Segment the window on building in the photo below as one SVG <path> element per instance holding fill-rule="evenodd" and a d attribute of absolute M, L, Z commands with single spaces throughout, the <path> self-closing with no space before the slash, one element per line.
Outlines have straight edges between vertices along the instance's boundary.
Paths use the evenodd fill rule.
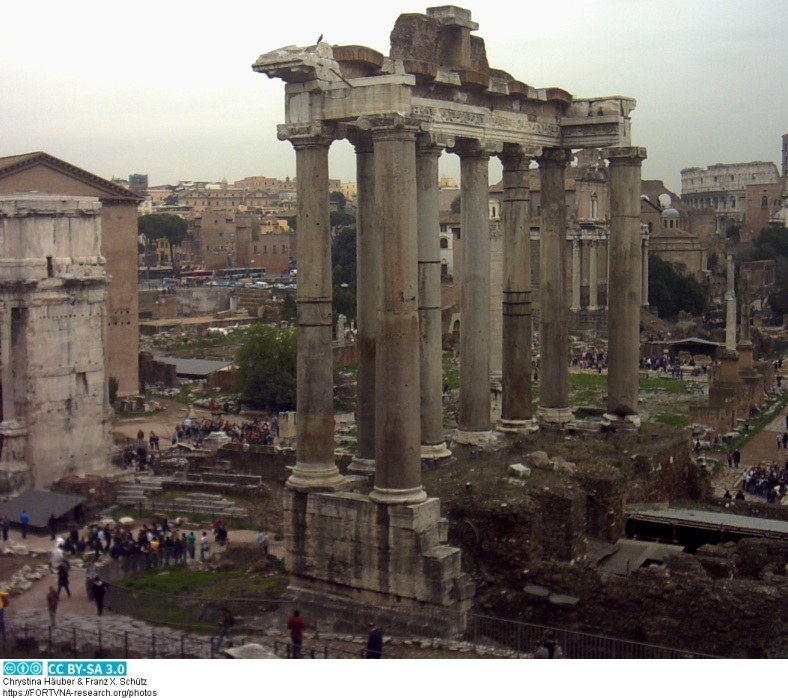
<path fill-rule="evenodd" d="M 595 221 L 598 217 L 598 201 L 597 196 L 595 193 L 591 198 L 591 202 L 590 218 Z"/>
<path fill-rule="evenodd" d="M 768 197 L 766 196 L 762 196 L 761 199 L 761 207 L 767 207 L 768 205 Z"/>
<path fill-rule="evenodd" d="M 440 237 L 440 249 L 448 249 L 448 238 L 444 237 Z"/>
<path fill-rule="evenodd" d="M 277 247 L 278 246 L 274 245 L 272 247 L 272 252 L 274 255 L 277 254 Z"/>

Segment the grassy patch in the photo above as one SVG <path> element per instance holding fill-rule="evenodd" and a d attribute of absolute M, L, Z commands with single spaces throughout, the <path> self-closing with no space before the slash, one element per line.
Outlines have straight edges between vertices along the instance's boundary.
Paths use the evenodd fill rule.
<path fill-rule="evenodd" d="M 583 373 L 569 373 L 569 386 L 570 404 L 577 405 L 591 405 L 599 403 L 607 392 L 607 377 L 599 374 Z"/>
<path fill-rule="evenodd" d="M 460 383 L 460 373 L 458 364 L 455 360 L 452 352 L 443 352 L 442 357 L 442 369 L 443 373 L 444 389 L 454 390 L 459 389 Z"/>
<path fill-rule="evenodd" d="M 250 574 L 248 570 L 216 571 L 204 571 L 190 569 L 184 565 L 163 569 L 151 570 L 131 576 L 119 582 L 119 586 L 135 591 L 150 593 L 167 596 L 197 596 L 208 599 L 217 599 L 255 597 L 261 595 L 269 597 L 277 597 L 284 591 L 287 581 L 285 577 L 277 573 L 267 574 Z"/>
<path fill-rule="evenodd" d="M 672 379 L 647 378 L 639 380 L 639 390 L 644 392 L 653 391 L 660 391 L 672 394 L 679 394 L 683 395 L 688 393 L 687 385 L 684 381 Z"/>
<path fill-rule="evenodd" d="M 675 428 L 685 428 L 689 423 L 689 418 L 685 415 L 677 414 L 659 414 L 654 417 L 654 421 Z"/>

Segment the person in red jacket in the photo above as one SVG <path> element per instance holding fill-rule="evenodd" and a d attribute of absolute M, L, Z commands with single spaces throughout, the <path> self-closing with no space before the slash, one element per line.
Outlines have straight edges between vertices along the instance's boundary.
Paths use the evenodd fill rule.
<path fill-rule="evenodd" d="M 301 658 L 301 651 L 303 640 L 303 633 L 306 628 L 306 624 L 300 616 L 300 611 L 295 609 L 292 616 L 288 621 L 288 625 L 287 626 L 290 633 L 292 645 L 292 658 Z"/>

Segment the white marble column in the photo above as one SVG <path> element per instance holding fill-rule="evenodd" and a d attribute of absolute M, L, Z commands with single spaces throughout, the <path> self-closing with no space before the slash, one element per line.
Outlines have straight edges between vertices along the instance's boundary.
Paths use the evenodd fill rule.
<path fill-rule="evenodd" d="M 643 307 L 648 308 L 649 304 L 649 240 L 647 235 L 642 238 L 642 303 Z"/>
<path fill-rule="evenodd" d="M 0 355 L 2 382 L 2 407 L 3 413 L 2 422 L 15 422 L 16 418 L 14 386 L 14 370 L 12 356 L 12 331 L 11 327 L 12 319 L 11 309 L 3 306 L 0 310 Z"/>
<path fill-rule="evenodd" d="M 519 429 L 531 422 L 533 416 L 531 374 L 533 333 L 530 231 L 529 227 L 530 205 L 529 170 L 532 158 L 521 146 L 507 145 L 499 157 L 503 167 L 503 184 L 502 219 L 504 242 L 503 279 L 502 340 L 502 402 L 501 429 Z"/>
<path fill-rule="evenodd" d="M 725 349 L 729 352 L 735 352 L 737 345 L 737 329 L 736 325 L 737 313 L 737 304 L 735 290 L 735 270 L 734 259 L 732 255 L 727 255 L 727 290 L 725 294 L 726 306 L 726 334 Z"/>
<path fill-rule="evenodd" d="M 490 152 L 479 141 L 461 141 L 453 149 L 461 158 L 461 214 L 462 264 L 460 298 L 461 323 L 460 328 L 460 386 L 458 424 L 455 440 L 461 443 L 478 443 L 491 435 L 490 354 L 490 248 L 488 202 L 488 172 Z"/>
<path fill-rule="evenodd" d="M 571 151 L 563 149 L 545 149 L 537 161 L 539 165 L 541 185 L 540 301 L 540 396 L 538 416 L 543 424 L 561 425 L 571 420 L 572 414 L 569 407 L 568 364 L 569 360 L 568 305 L 566 297 L 566 207 L 564 177 L 566 167 L 571 158 Z"/>
<path fill-rule="evenodd" d="M 357 420 L 357 450 L 350 469 L 356 472 L 373 473 L 375 460 L 375 421 L 377 318 L 380 297 L 381 267 L 380 237 L 375 227 L 374 162 L 372 135 L 368 132 L 362 132 L 355 130 L 347 136 L 356 150 L 357 192 L 356 242 L 357 252 L 357 336 L 356 340 L 358 360 L 356 416 Z"/>
<path fill-rule="evenodd" d="M 418 233 L 418 265 L 419 299 L 421 413 L 421 457 L 432 460 L 450 457 L 451 451 L 447 448 L 443 435 L 441 294 L 440 253 L 440 228 L 438 182 L 439 170 L 437 164 L 444 148 L 424 133 L 417 141 L 416 158 Z"/>
<path fill-rule="evenodd" d="M 418 231 L 416 175 L 416 138 L 418 124 L 399 114 L 379 114 L 359 118 L 359 126 L 373 134 L 376 207 L 376 228 L 380 236 L 382 273 L 376 366 L 375 483 L 369 498 L 376 502 L 387 504 L 413 504 L 425 501 L 427 497 L 421 483 L 419 329 L 418 304 Z"/>
<path fill-rule="evenodd" d="M 594 239 L 589 241 L 588 245 L 589 247 L 589 310 L 594 311 L 598 309 L 598 262 L 597 258 L 598 252 L 598 241 Z"/>
<path fill-rule="evenodd" d="M 638 373 L 642 279 L 640 220 L 641 164 L 646 155 L 646 149 L 626 146 L 603 149 L 602 154 L 609 162 L 610 200 L 611 206 L 610 241 L 610 276 L 613 286 L 609 295 L 608 334 L 609 360 L 607 413 L 612 418 L 625 419 L 639 425 L 638 410 Z"/>
<path fill-rule="evenodd" d="M 333 363 L 332 342 L 332 287 L 331 238 L 329 220 L 328 154 L 333 138 L 333 132 L 320 123 L 288 128 L 287 137 L 295 147 L 297 180 L 297 224 L 299 267 L 297 282 L 297 444 L 296 465 L 286 484 L 299 491 L 339 490 L 345 486 L 345 479 L 339 472 L 334 460 Z"/>
<path fill-rule="evenodd" d="M 577 311 L 581 309 L 581 279 L 582 251 L 580 233 L 578 232 L 572 236 L 572 298 L 571 311 Z"/>

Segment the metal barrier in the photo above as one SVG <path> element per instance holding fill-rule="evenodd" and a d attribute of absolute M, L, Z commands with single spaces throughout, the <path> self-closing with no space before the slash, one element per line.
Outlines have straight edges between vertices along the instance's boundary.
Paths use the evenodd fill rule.
<path fill-rule="evenodd" d="M 373 618 L 394 643 L 410 640 L 438 648 L 469 648 L 494 656 L 525 656 L 549 633 L 560 646 L 565 657 L 583 659 L 615 658 L 664 659 L 709 657 L 700 653 L 477 614 L 437 608 L 411 609 L 338 605 L 332 608 L 322 604 L 298 602 L 309 634 L 319 638 L 352 637 L 358 641 L 365 638 L 367 622 Z M 154 565 L 147 556 L 147 562 L 125 558 L 114 560 L 100 569 L 102 578 L 110 584 L 104 604 L 114 612 L 175 629 L 183 635 L 152 633 L 147 648 L 157 656 L 211 656 L 209 636 L 215 634 L 223 608 L 227 607 L 237 619 L 232 634 L 270 646 L 272 636 L 286 633 L 287 621 L 295 606 L 293 601 L 252 598 L 230 599 L 213 599 L 190 596 L 166 596 L 129 589 L 114 583 L 130 574 Z M 280 641 L 274 644 L 281 656 L 286 656 L 289 643 Z M 316 657 L 329 653 L 328 647 L 312 650 Z M 165 557 L 155 559 L 156 566 L 165 564 Z M 98 637 L 99 647 L 107 639 Z M 447 633 L 447 628 L 461 631 Z M 176 564 L 171 557 L 166 563 Z"/>
<path fill-rule="evenodd" d="M 176 633 L 168 629 L 154 630 L 150 632 L 141 629 L 121 632 L 100 628 L 93 629 L 75 625 L 51 628 L 45 621 L 40 623 L 6 624 L 6 632 L 2 640 L 3 656 L 28 656 L 100 658 L 210 658 L 214 656 L 211 638 Z"/>

